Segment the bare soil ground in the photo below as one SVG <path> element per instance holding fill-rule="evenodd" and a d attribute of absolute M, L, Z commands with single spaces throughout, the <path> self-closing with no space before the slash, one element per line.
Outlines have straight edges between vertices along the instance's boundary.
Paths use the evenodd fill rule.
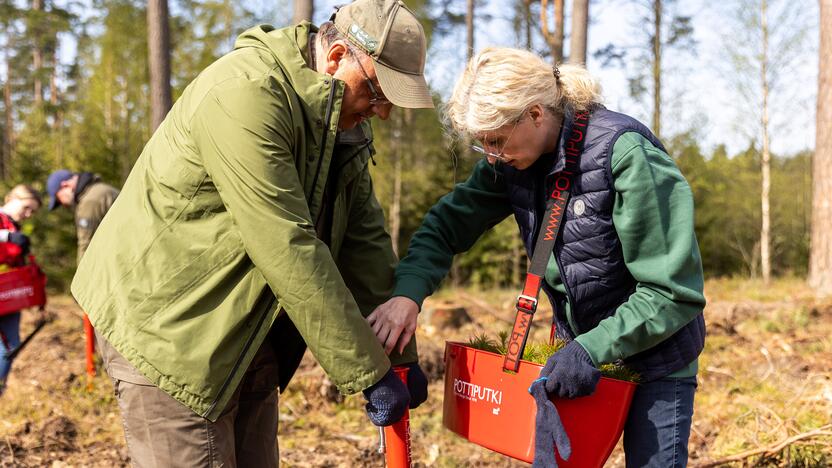
<path fill-rule="evenodd" d="M 726 466 L 832 466 L 832 338 L 832 303 L 817 302 L 799 279 L 783 279 L 766 288 L 753 281 L 731 280 L 709 281 L 706 290 L 709 302 L 706 312 L 708 331 L 707 347 L 700 361 L 699 385 L 690 448 L 690 466 L 705 466 L 722 460 Z M 124 444 L 119 412 L 107 374 L 98 373 L 89 391 L 84 370 L 84 341 L 80 311 L 69 296 L 51 296 L 49 308 L 58 318 L 41 331 L 15 363 L 6 393 L 0 399 L 0 467 L 128 466 L 129 460 Z M 420 317 L 419 341 L 422 363 L 431 380 L 429 401 L 411 414 L 414 460 L 417 466 L 479 466 L 512 467 L 525 465 L 467 442 L 442 428 L 443 345 L 445 340 L 464 340 L 483 331 L 493 335 L 511 326 L 513 293 L 509 291 L 446 290 L 427 303 Z M 333 394 L 320 368 L 308 354 L 290 389 L 281 396 L 279 437 L 281 466 L 382 466 L 381 456 L 376 453 L 378 433 L 363 413 L 361 396 L 339 398 Z M 542 309 L 532 339 L 545 340 L 550 310 Z M 618 448 L 607 463 L 608 468 L 623 466 L 623 455 Z M 24 314 L 23 335 L 33 329 L 33 314 Z"/>

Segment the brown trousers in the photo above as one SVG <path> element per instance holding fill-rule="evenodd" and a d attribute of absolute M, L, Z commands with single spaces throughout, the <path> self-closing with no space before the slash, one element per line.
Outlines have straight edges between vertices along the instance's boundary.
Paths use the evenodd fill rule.
<path fill-rule="evenodd" d="M 275 467 L 279 464 L 277 438 L 278 413 L 277 404 L 277 359 L 269 342 L 263 344 L 248 369 L 241 384 L 216 422 L 212 422 L 198 415 L 151 383 L 127 361 L 101 336 L 96 335 L 100 352 L 106 369 L 113 382 L 114 390 L 121 412 L 125 436 L 132 465 L 136 467 Z"/>

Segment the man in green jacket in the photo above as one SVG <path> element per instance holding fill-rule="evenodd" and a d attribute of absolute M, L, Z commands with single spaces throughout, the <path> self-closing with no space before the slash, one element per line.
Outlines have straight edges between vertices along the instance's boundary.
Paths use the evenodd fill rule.
<path fill-rule="evenodd" d="M 277 466 L 277 388 L 285 389 L 307 346 L 342 393 L 365 392 L 369 417 L 379 426 L 399 420 L 410 400 L 408 389 L 391 373 L 391 364 L 416 362 L 415 345 L 388 357 L 364 318 L 392 292 L 395 258 L 366 164 L 374 152 L 369 117 L 387 118 L 394 105 L 413 108 L 434 106 L 424 78 L 426 42 L 422 26 L 400 0 L 359 0 L 338 10 L 320 29 L 306 23 L 276 31 L 268 26 L 253 27 L 238 38 L 235 49 L 204 70 L 186 89 L 142 152 L 111 212 L 99 228 L 73 280 L 72 293 L 94 321 L 107 370 L 114 381 L 131 458 L 137 465 L 194 466 Z"/>

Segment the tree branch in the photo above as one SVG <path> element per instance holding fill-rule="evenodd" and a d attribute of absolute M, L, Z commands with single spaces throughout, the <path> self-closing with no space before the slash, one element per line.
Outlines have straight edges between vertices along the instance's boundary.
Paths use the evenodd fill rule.
<path fill-rule="evenodd" d="M 722 465 L 733 462 L 743 461 L 749 458 L 760 455 L 769 456 L 776 454 L 780 452 L 790 445 L 799 441 L 819 436 L 832 436 L 832 424 L 827 424 L 816 429 L 787 438 L 771 446 L 751 450 L 696 466 L 699 468 L 708 468 Z"/>

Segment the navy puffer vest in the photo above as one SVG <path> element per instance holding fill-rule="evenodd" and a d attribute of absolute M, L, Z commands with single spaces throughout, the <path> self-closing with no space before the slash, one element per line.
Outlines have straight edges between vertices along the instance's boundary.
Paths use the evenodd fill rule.
<path fill-rule="evenodd" d="M 664 147 L 646 127 L 631 117 L 599 107 L 591 115 L 578 171 L 573 177 L 573 187 L 554 253 L 569 298 L 575 330 L 568 324 L 564 309 L 566 298 L 544 283 L 544 289 L 555 307 L 558 333 L 561 338 L 571 339 L 596 327 L 601 320 L 610 316 L 635 291 L 636 282 L 626 267 L 619 239 L 613 224 L 612 213 L 615 194 L 612 176 L 611 161 L 613 147 L 619 136 L 626 132 L 637 132 L 664 151 Z M 504 174 L 515 216 L 528 253 L 531 257 L 537 233 L 543 216 L 544 201 L 554 175 L 564 168 L 564 144 L 570 132 L 571 119 L 566 119 L 555 162 L 541 158 L 532 170 L 519 171 L 507 166 L 500 166 L 498 170 Z M 643 381 L 656 380 L 679 370 L 694 360 L 704 347 L 705 328 L 702 313 L 697 318 L 662 343 L 625 360 L 628 366 L 641 374 Z M 582 205 L 577 215 L 574 208 L 576 204 Z"/>

